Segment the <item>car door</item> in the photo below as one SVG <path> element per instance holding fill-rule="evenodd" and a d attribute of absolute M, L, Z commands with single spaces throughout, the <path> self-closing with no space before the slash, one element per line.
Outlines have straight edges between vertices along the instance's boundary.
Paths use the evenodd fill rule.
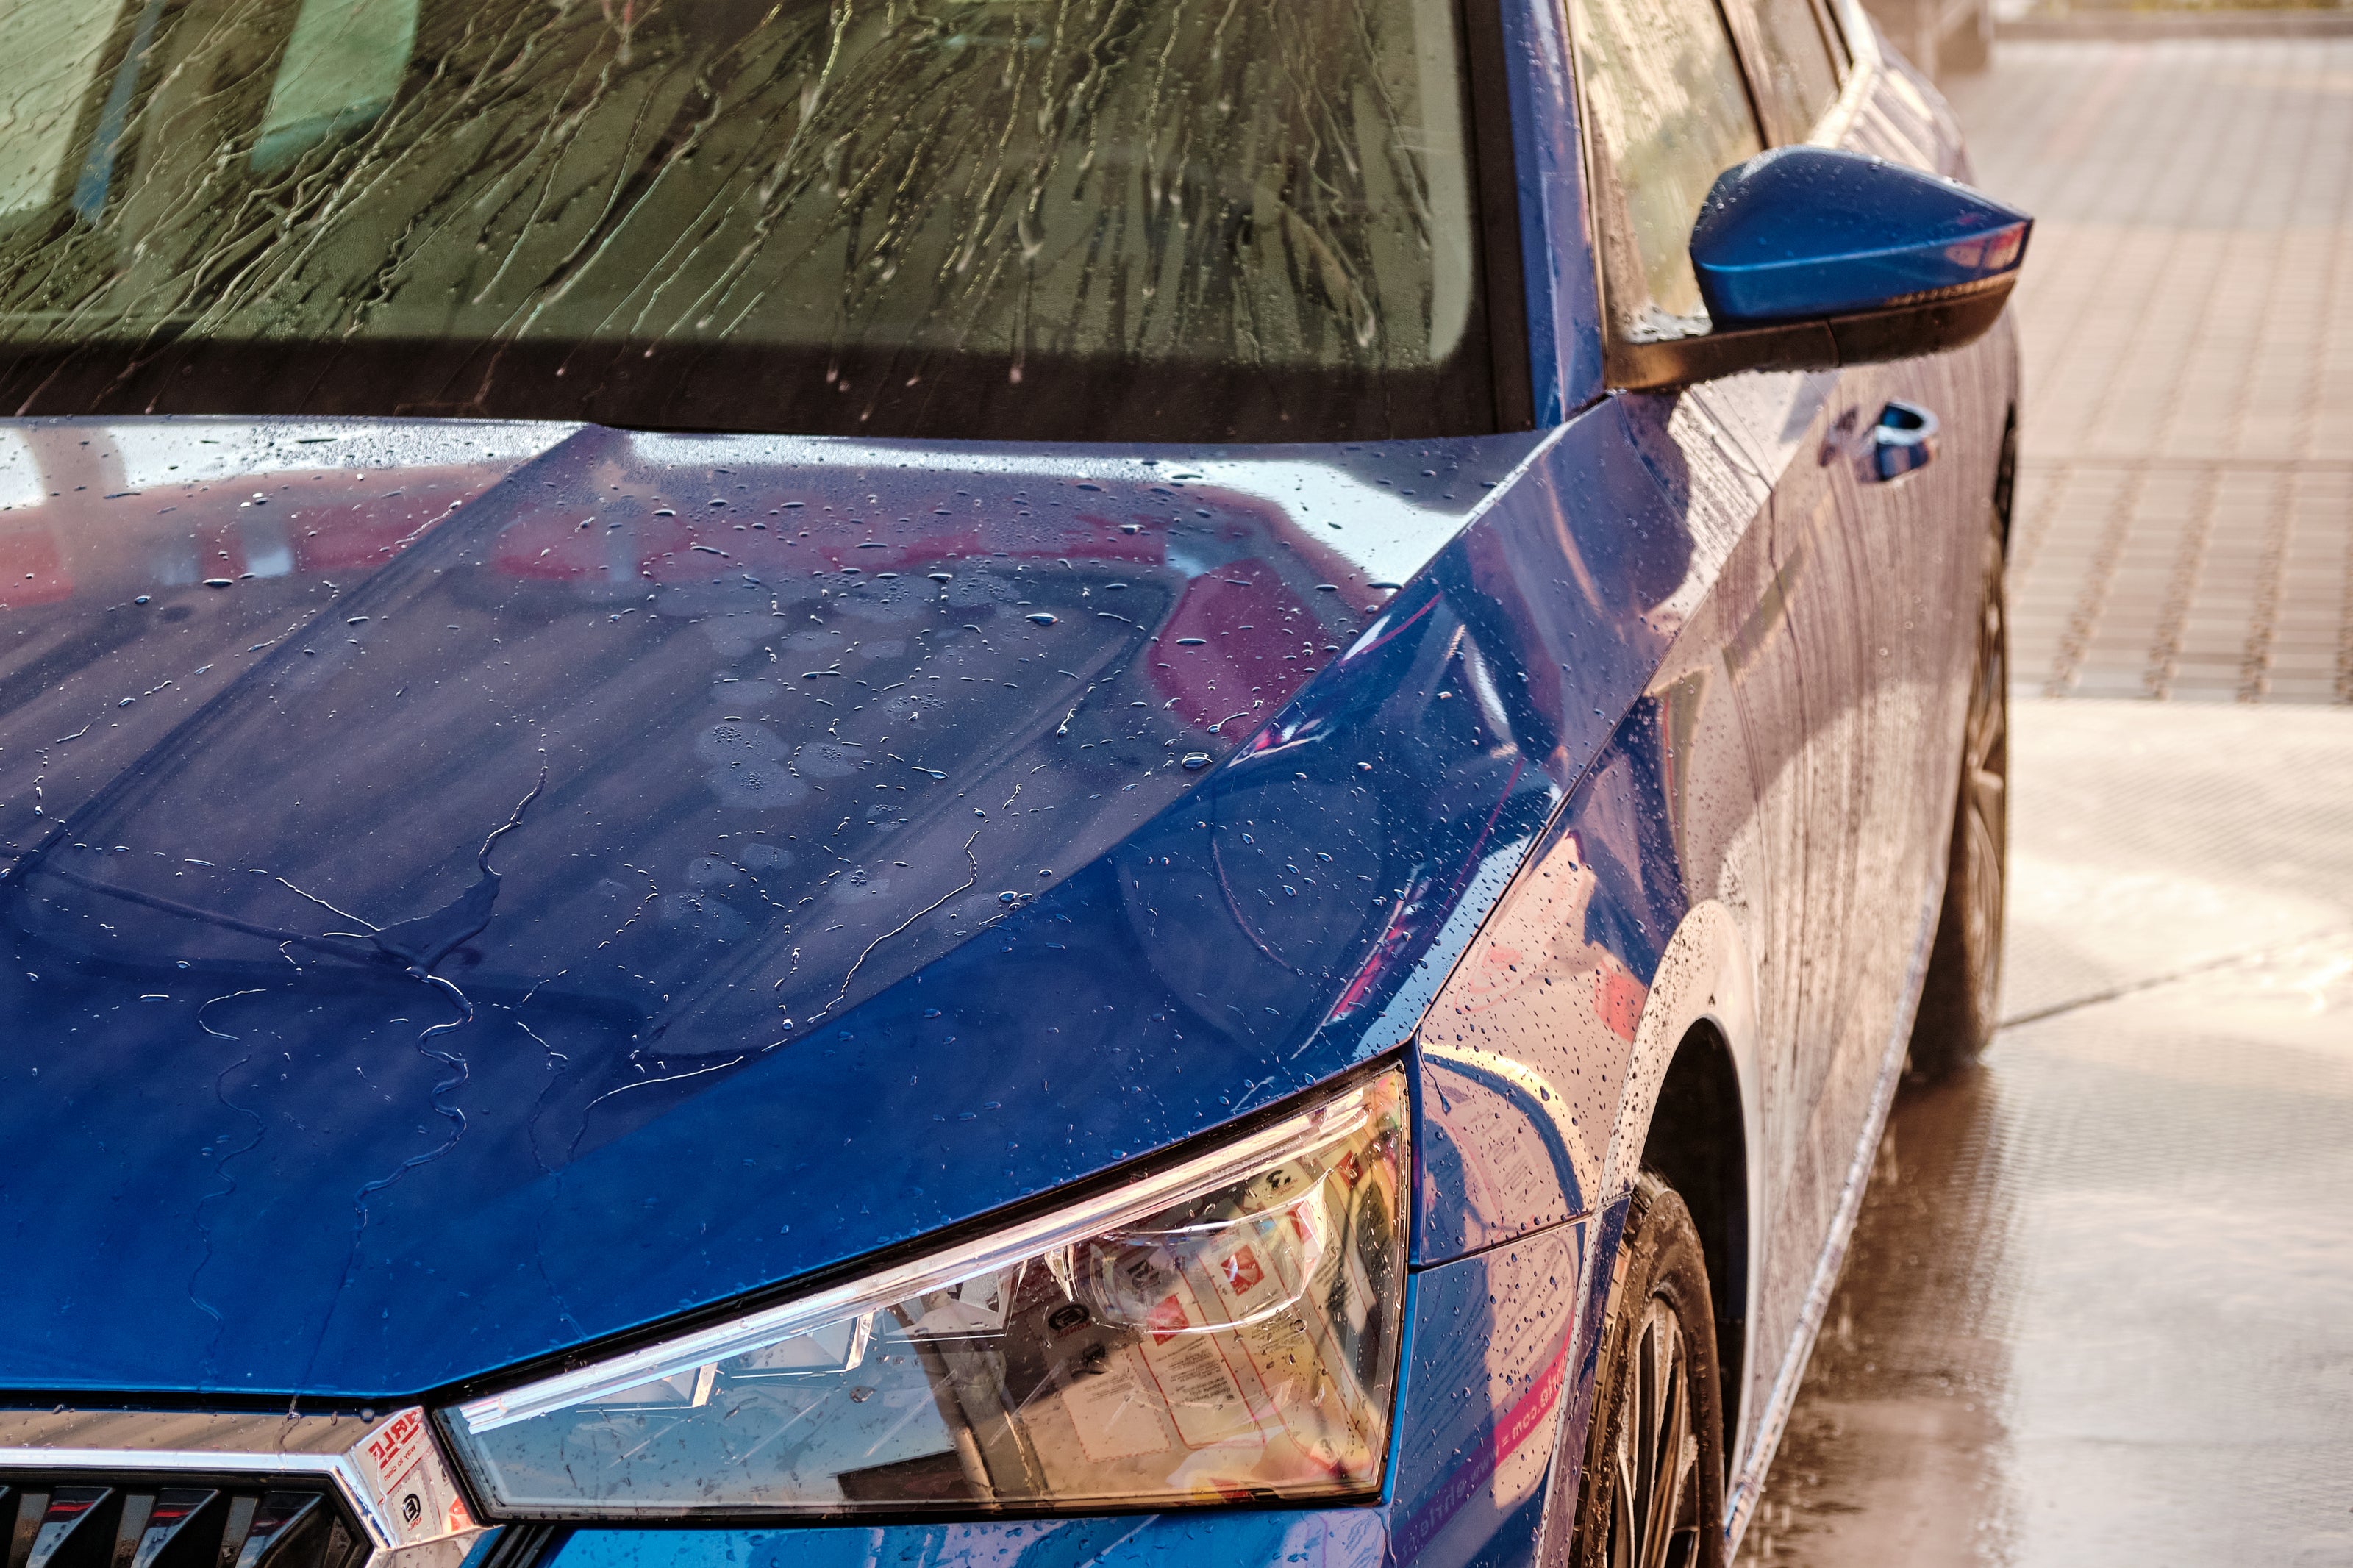
<path fill-rule="evenodd" d="M 1684 755 L 1685 773 L 1746 784 L 1746 817 L 1711 802 L 1711 843 L 1693 813 L 1682 848 L 1694 899 L 1714 895 L 1734 912 L 1757 967 L 1758 1058 L 1751 1064 L 1751 1293 L 1739 1454 L 1769 1437 L 1806 1307 L 1886 1084 L 1891 1045 L 1935 875 L 1921 848 L 1944 837 L 1919 827 L 1919 782 L 1944 688 L 1934 673 L 1940 653 L 1906 640 L 1923 595 L 1945 591 L 1926 563 L 1945 553 L 1931 531 L 1912 526 L 1926 497 L 1883 500 L 1869 464 L 1872 428 L 1886 405 L 1919 389 L 1902 370 L 1866 367 L 1833 372 L 1739 374 L 1673 392 L 1620 395 L 1651 406 L 1694 497 L 1750 508 L 1741 543 L 1687 630 L 1715 646 L 1672 658 L 1662 677 L 1688 690 L 1657 693 L 1669 707 L 1707 684 L 1728 689 L 1734 722 L 1694 727 L 1693 741 L 1743 748 L 1738 759 Z M 1798 139 L 1836 110 L 1852 65 L 1815 0 L 1763 0 L 1728 11 L 1715 0 L 1571 0 L 1607 333 L 1619 342 L 1704 333 L 1708 325 L 1687 255 L 1691 223 L 1715 176 L 1773 142 Z"/>

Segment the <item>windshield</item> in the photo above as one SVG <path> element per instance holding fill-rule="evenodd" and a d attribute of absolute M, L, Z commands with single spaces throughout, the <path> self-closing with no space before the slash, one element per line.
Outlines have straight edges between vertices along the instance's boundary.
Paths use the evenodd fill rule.
<path fill-rule="evenodd" d="M 0 412 L 316 413 L 584 418 L 624 426 L 940 437 L 1332 440 L 1493 429 L 1459 33 L 1451 0 L 0 0 Z"/>

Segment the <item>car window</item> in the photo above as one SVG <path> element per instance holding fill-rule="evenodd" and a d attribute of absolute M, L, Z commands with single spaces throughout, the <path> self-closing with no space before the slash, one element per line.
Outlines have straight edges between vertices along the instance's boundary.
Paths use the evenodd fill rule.
<path fill-rule="evenodd" d="M 0 225 L 50 204 L 74 150 L 78 120 L 102 66 L 113 19 L 104 9 L 58 4 L 53 0 L 0 0 Z"/>
<path fill-rule="evenodd" d="M 1734 46 L 1715 0 L 1574 0 L 1572 11 L 1583 101 L 1598 147 L 1614 177 L 1616 213 L 1604 205 L 1604 253 L 1615 325 L 1641 335 L 1672 335 L 1704 326 L 1704 313 L 1688 253 L 1690 232 L 1706 195 L 1720 173 L 1761 151 L 1762 142 Z"/>
<path fill-rule="evenodd" d="M 0 403 L 22 412 L 170 411 L 491 414 L 871 435 L 1086 436 L 1103 409 L 1161 438 L 1330 438 L 1492 428 L 1460 37 L 1451 0 L 0 0 Z"/>
<path fill-rule="evenodd" d="M 1767 98 L 1771 100 L 1779 141 L 1802 141 L 1827 111 L 1840 90 L 1840 71 L 1827 31 L 1829 23 L 1813 0 L 1756 0 L 1758 48 Z"/>

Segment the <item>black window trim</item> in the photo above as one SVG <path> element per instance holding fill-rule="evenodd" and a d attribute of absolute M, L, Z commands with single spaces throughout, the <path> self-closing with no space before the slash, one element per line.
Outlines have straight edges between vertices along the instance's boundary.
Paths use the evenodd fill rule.
<path fill-rule="evenodd" d="M 1463 87 L 1477 212 L 1475 240 L 1485 307 L 1495 430 L 1502 434 L 1535 428 L 1535 418 L 1524 250 L 1525 232 L 1508 85 L 1510 64 L 1502 25 L 1501 6 L 1510 0 L 1457 0 L 1458 35 L 1461 41 Z"/>

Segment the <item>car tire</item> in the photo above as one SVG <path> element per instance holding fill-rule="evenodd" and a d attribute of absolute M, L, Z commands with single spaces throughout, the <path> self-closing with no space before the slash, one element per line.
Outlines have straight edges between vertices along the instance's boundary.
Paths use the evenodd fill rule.
<path fill-rule="evenodd" d="M 2007 884 L 2008 632 L 2001 506 L 1996 504 L 1986 537 L 1975 663 L 1943 901 L 1909 1048 L 1908 1074 L 1916 1082 L 1934 1082 L 1976 1061 L 1997 1027 Z"/>
<path fill-rule="evenodd" d="M 1637 1181 L 1621 1240 L 1620 1270 L 1605 1322 L 1569 1559 L 1573 1568 L 1724 1568 L 1724 1435 L 1714 1312 L 1700 1237 L 1682 1200 L 1663 1181 L 1647 1172 Z"/>

